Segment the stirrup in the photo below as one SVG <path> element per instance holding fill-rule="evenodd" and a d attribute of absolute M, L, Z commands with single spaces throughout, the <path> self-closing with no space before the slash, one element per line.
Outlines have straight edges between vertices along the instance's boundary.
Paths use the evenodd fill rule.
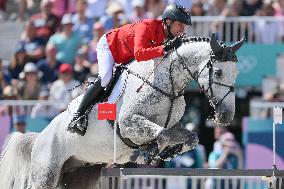
<path fill-rule="evenodd" d="M 86 132 L 88 123 L 88 118 L 87 114 L 84 114 L 80 116 L 76 115 L 75 116 L 71 122 L 68 126 L 67 130 L 73 133 L 75 133 L 75 132 L 82 136 L 84 136 Z"/>

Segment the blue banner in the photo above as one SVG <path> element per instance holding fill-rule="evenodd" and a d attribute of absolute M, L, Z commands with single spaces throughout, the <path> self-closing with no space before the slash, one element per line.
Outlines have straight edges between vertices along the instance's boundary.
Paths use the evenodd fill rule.
<path fill-rule="evenodd" d="M 271 45 L 257 44 L 253 44 L 247 43 L 241 47 L 237 54 L 239 60 L 238 64 L 239 74 L 236 81 L 236 87 L 261 87 L 262 78 L 267 75 L 276 75 L 276 61 L 278 53 L 284 53 L 284 44 L 275 44 Z"/>

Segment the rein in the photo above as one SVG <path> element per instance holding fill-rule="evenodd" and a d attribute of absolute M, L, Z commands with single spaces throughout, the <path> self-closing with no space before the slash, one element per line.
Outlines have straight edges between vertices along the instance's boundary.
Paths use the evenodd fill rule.
<path fill-rule="evenodd" d="M 143 82 L 143 83 L 136 91 L 138 94 L 145 83 L 147 84 L 155 90 L 159 92 L 170 99 L 170 107 L 167 118 L 165 124 L 164 128 L 167 128 L 170 120 L 171 118 L 174 102 L 174 101 L 180 97 L 184 94 L 184 89 L 185 87 L 181 90 L 179 92 L 175 93 L 173 77 L 172 76 L 172 66 L 174 61 L 171 62 L 170 67 L 169 74 L 170 72 L 170 79 L 172 88 L 171 92 L 173 93 L 168 93 L 154 84 L 150 82 L 148 80 L 150 76 L 161 62 L 167 57 L 167 54 L 165 54 L 165 56 L 159 61 L 157 65 L 147 78 L 144 78 L 140 75 L 134 72 L 127 68 L 128 73 L 133 75 L 142 80 Z"/>

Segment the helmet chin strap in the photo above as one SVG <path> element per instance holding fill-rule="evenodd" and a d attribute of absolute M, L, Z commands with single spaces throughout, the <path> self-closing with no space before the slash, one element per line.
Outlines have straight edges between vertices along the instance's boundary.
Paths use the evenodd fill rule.
<path fill-rule="evenodd" d="M 170 30 L 170 26 L 171 26 L 173 22 L 172 22 L 168 25 L 167 23 L 166 26 L 167 30 L 169 34 L 168 39 L 169 40 L 174 38 L 174 37 L 171 32 Z"/>

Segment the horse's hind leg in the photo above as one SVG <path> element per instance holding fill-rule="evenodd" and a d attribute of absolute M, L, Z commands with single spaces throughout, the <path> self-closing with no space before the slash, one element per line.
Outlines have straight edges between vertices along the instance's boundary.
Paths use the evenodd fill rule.
<path fill-rule="evenodd" d="M 64 156 L 64 151 L 59 148 L 59 141 L 58 141 L 55 136 L 51 141 L 45 141 L 37 142 L 33 149 L 31 161 L 31 166 L 30 181 L 29 185 L 31 189 L 55 189 L 58 184 L 62 168 L 66 158 Z"/>
<path fill-rule="evenodd" d="M 58 184 L 59 179 L 60 177 L 61 169 L 63 165 L 63 163 L 56 162 L 52 163 L 47 163 L 45 166 L 42 162 L 41 165 L 36 165 L 32 167 L 30 183 L 30 188 L 33 189 L 55 189 Z"/>

